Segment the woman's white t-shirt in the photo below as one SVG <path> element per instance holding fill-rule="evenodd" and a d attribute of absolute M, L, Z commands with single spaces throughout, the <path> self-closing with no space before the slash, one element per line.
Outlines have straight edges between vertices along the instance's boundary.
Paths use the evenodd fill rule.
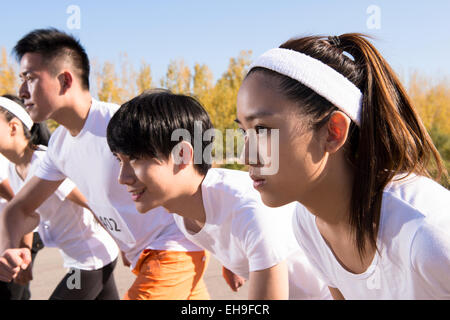
<path fill-rule="evenodd" d="M 202 250 L 186 239 L 177 227 L 171 214 L 161 207 L 156 208 L 142 215 L 138 212 L 125 186 L 118 183 L 118 177 L 120 170 L 120 164 L 111 152 L 107 143 L 106 134 L 108 123 L 120 106 L 114 104 L 102 102 L 92 99 L 92 104 L 84 126 L 79 134 L 74 138 L 65 127 L 59 126 L 51 136 L 47 153 L 35 175 L 43 180 L 58 181 L 68 178 L 72 180 L 87 199 L 89 206 L 111 234 L 134 268 L 143 250 L 147 249 L 177 251 L 198 251 Z"/>
<path fill-rule="evenodd" d="M 363 274 L 353 274 L 342 267 L 321 235 L 316 224 L 315 217 L 299 204 L 294 220 L 294 232 L 298 241 L 313 264 L 329 286 L 339 289 L 345 299 L 450 299 L 450 191 L 428 178 L 413 175 L 401 181 L 393 181 L 384 189 L 377 246 L 380 253 L 376 253 L 370 266 Z"/>
<path fill-rule="evenodd" d="M 8 178 L 8 165 L 9 161 L 2 155 L 0 153 L 0 183 L 1 183 Z M 7 201 L 1 197 L 0 198 L 0 214 L 1 214 L 7 203 Z"/>
<path fill-rule="evenodd" d="M 204 207 L 206 215 L 206 222 L 202 229 L 194 234 L 186 229 L 184 217 L 174 214 L 175 222 L 188 239 L 212 253 L 225 267 L 241 277 L 249 279 L 249 272 L 264 270 L 274 266 L 285 260 L 287 261 L 289 272 L 290 299 L 326 299 L 330 297 L 329 290 L 319 278 L 296 242 L 292 229 L 292 217 L 295 210 L 295 204 L 288 205 L 280 208 L 269 208 L 263 204 L 259 194 L 254 188 L 248 173 L 234 170 L 218 169 L 210 169 L 205 177 L 201 187 Z"/>
<path fill-rule="evenodd" d="M 115 260 L 118 256 L 119 250 L 115 242 L 100 224 L 95 219 L 92 213 L 87 209 L 81 207 L 66 198 L 72 191 L 75 187 L 74 183 L 67 178 L 59 187 L 36 211 L 40 217 L 40 221 L 38 231 L 46 247 L 58 247 L 62 255 L 64 262 L 64 267 L 69 268 L 76 268 L 84 270 L 96 270 L 101 268 Z M 40 162 L 45 157 L 45 147 L 40 147 L 34 153 L 24 182 L 18 174 L 15 165 L 10 162 L 8 173 L 10 184 L 15 194 L 17 194 L 26 182 L 30 180 L 34 175 L 35 171 L 39 168 Z"/>

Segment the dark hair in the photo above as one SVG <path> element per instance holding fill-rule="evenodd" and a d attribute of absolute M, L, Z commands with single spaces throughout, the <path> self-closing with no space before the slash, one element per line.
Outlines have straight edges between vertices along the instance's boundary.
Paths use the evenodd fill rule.
<path fill-rule="evenodd" d="M 45 122 L 41 123 L 35 123 L 30 130 L 22 123 L 23 130 L 25 137 L 29 142 L 29 147 L 35 149 L 39 145 L 49 146 L 48 144 L 51 134 Z M 15 102 L 21 106 L 25 109 L 23 102 L 21 99 L 13 95 L 6 94 L 1 97 L 9 99 Z M 0 113 L 4 114 L 7 121 L 11 121 L 13 118 L 17 118 L 15 115 L 4 108 L 0 106 Z"/>
<path fill-rule="evenodd" d="M 112 153 L 120 153 L 137 159 L 146 157 L 155 158 L 162 156 L 168 159 L 173 149 L 181 140 L 171 141 L 172 133 L 177 129 L 186 129 L 194 140 L 196 122 L 201 124 L 202 133 L 213 128 L 211 121 L 207 113 L 200 103 L 192 97 L 179 94 L 174 94 L 169 91 L 161 89 L 153 89 L 145 92 L 122 105 L 109 122 L 107 130 L 107 140 Z M 196 170 L 205 175 L 211 166 L 210 162 L 202 159 L 201 163 L 194 163 Z M 202 153 L 211 142 L 202 139 Z"/>
<path fill-rule="evenodd" d="M 398 174 L 408 175 L 414 173 L 430 177 L 427 167 L 432 159 L 436 163 L 438 180 L 446 171 L 439 154 L 399 80 L 389 65 L 363 34 L 351 33 L 328 39 L 318 36 L 311 36 L 289 40 L 279 47 L 301 52 L 323 62 L 344 76 L 360 89 L 363 94 L 361 125 L 351 124 L 345 150 L 346 156 L 355 173 L 353 182 L 349 222 L 355 235 L 356 243 L 361 259 L 365 256 L 366 239 L 375 249 L 383 193 L 385 186 Z M 295 80 L 264 68 L 254 68 L 248 74 L 259 72 L 276 79 L 276 88 L 289 99 L 299 102 L 300 111 L 306 118 L 313 129 L 317 129 L 327 122 L 333 111 L 337 109 L 333 104 L 312 90 Z"/>
<path fill-rule="evenodd" d="M 82 46 L 79 41 L 72 36 L 53 28 L 47 29 L 38 29 L 31 32 L 26 35 L 20 40 L 18 42 L 14 48 L 13 51 L 19 62 L 26 53 L 38 53 L 42 55 L 45 62 L 50 66 L 52 73 L 56 74 L 59 70 L 56 69 L 57 64 L 53 63 L 56 58 L 66 58 L 70 59 L 74 67 L 78 72 L 77 76 L 81 79 L 82 88 L 89 91 L 89 82 L 90 66 L 88 57 L 85 50 Z"/>

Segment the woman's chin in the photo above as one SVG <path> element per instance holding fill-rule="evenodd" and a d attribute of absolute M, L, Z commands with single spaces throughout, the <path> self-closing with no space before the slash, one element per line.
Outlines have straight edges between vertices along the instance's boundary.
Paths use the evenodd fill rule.
<path fill-rule="evenodd" d="M 261 198 L 264 204 L 269 207 L 274 208 L 283 206 L 291 202 L 292 201 L 288 201 L 282 198 L 282 195 L 272 194 L 270 194 L 266 192 L 261 192 Z"/>

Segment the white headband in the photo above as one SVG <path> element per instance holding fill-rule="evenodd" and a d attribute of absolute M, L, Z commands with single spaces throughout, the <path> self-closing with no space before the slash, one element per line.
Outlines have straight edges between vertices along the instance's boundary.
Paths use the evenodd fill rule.
<path fill-rule="evenodd" d="M 29 115 L 24 108 L 17 103 L 9 99 L 2 97 L 0 97 L 0 106 L 4 108 L 11 113 L 20 120 L 30 131 L 34 123 L 33 122 L 33 121 Z"/>
<path fill-rule="evenodd" d="M 340 73 L 320 61 L 302 53 L 293 50 L 280 48 L 276 48 L 268 51 L 262 55 L 251 65 L 249 70 L 256 67 L 263 67 L 284 75 L 296 80 L 313 90 L 320 95 L 325 98 L 345 113 L 359 126 L 362 101 L 362 93 L 356 86 Z"/>

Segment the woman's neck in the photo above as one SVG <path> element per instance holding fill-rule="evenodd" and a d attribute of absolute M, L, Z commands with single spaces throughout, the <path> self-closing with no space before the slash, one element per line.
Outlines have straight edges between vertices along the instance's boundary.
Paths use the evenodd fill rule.
<path fill-rule="evenodd" d="M 330 163 L 324 171 L 323 176 L 315 186 L 310 191 L 306 197 L 300 201 L 312 213 L 323 223 L 332 228 L 340 229 L 342 231 L 349 230 L 350 226 L 349 222 L 351 198 L 353 183 L 353 172 L 344 158 L 340 161 L 337 160 Z"/>
<path fill-rule="evenodd" d="M 15 164 L 16 170 L 20 177 L 24 180 L 27 176 L 28 170 L 34 151 L 29 145 L 27 141 L 22 142 L 24 143 L 17 143 L 14 150 L 5 151 L 3 154 L 11 163 Z"/>
<path fill-rule="evenodd" d="M 376 249 L 371 245 L 370 241 L 366 241 L 365 246 L 365 256 L 361 257 L 356 241 L 356 235 L 350 223 L 351 201 L 354 175 L 350 167 L 346 161 L 341 161 L 328 168 L 323 180 L 315 189 L 311 191 L 308 201 L 302 203 L 316 216 L 315 223 L 320 233 L 338 261 L 347 271 L 357 274 L 362 273 L 366 271 L 373 259 Z"/>

